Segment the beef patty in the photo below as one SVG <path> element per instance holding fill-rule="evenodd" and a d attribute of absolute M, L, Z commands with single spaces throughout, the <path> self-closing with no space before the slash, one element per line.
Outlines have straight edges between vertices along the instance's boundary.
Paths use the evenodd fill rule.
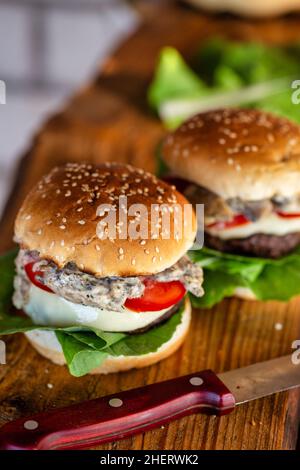
<path fill-rule="evenodd" d="M 126 332 L 126 334 L 132 334 L 130 335 L 140 334 L 144 333 L 158 325 L 163 323 L 167 321 L 171 316 L 178 312 L 179 309 L 183 306 L 184 302 L 184 300 L 182 300 L 173 306 L 160 317 L 155 320 L 146 326 L 132 331 Z"/>
<path fill-rule="evenodd" d="M 234 239 L 227 239 L 225 240 L 215 236 L 205 233 L 205 245 L 216 250 L 229 253 L 245 255 L 266 258 L 279 258 L 289 253 L 300 244 L 300 232 L 296 232 L 294 233 L 290 233 L 282 236 L 262 234 L 260 233 L 252 235 L 246 238 Z"/>

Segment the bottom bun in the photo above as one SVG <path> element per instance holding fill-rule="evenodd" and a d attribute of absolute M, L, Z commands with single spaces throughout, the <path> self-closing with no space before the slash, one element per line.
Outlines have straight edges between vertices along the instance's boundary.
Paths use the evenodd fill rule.
<path fill-rule="evenodd" d="M 257 300 L 256 296 L 255 295 L 251 289 L 246 287 L 237 287 L 235 290 L 233 295 L 240 298 L 247 300 Z"/>
<path fill-rule="evenodd" d="M 90 372 L 92 374 L 105 374 L 127 370 L 135 368 L 140 368 L 148 366 L 164 359 L 176 351 L 182 344 L 185 338 L 189 328 L 191 319 L 191 305 L 189 300 L 186 296 L 181 322 L 177 327 L 171 339 L 162 345 L 157 351 L 146 354 L 134 356 L 108 356 L 101 365 Z M 65 365 L 66 363 L 61 346 L 56 337 L 54 331 L 34 330 L 24 333 L 31 344 L 40 354 L 58 365 Z"/>

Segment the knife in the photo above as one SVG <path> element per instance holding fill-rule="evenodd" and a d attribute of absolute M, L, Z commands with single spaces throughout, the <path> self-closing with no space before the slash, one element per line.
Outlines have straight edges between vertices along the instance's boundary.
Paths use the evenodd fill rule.
<path fill-rule="evenodd" d="M 43 412 L 32 416 L 7 423 L 0 430 L 0 450 L 43 450 L 76 449 L 89 447 L 123 438 L 158 427 L 170 421 L 196 412 L 213 414 L 221 416 L 232 412 L 236 406 L 246 402 L 300 386 L 300 365 L 293 364 L 291 355 L 286 356 L 216 375 L 213 371 L 208 370 L 103 397 L 47 412 Z"/>

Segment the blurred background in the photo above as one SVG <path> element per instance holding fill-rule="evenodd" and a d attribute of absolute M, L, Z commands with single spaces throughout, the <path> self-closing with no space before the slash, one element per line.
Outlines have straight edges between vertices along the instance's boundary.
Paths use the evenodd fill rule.
<path fill-rule="evenodd" d="M 300 123 L 299 107 L 291 102 L 291 82 L 300 77 L 300 63 L 299 18 L 292 10 L 300 10 L 300 0 L 252 1 L 236 0 L 119 0 L 0 0 L 0 79 L 6 83 L 6 104 L 0 104 L 0 216 L 14 178 L 14 171 L 20 158 L 29 147 L 32 137 L 48 117 L 64 106 L 66 100 L 98 74 L 104 61 L 118 45 L 135 31 L 152 8 L 152 22 L 160 33 L 151 36 L 151 44 L 142 44 L 143 51 L 137 51 L 135 76 L 121 78 L 122 85 L 119 90 L 123 97 L 131 89 L 136 90 L 134 79 L 140 81 L 138 70 L 145 72 L 148 62 L 142 56 L 158 45 L 156 63 L 151 70 L 153 80 L 144 96 L 148 98 L 147 113 L 158 116 L 165 127 L 173 127 L 179 124 L 184 117 L 211 107 L 210 95 L 215 106 L 250 106 L 283 115 Z M 175 17 L 171 13 L 158 18 L 157 11 L 174 12 L 175 7 L 181 24 L 185 15 L 192 15 L 191 27 L 178 31 L 173 23 Z M 125 155 L 131 145 L 138 146 L 139 136 L 132 136 L 129 119 L 126 127 L 122 120 L 122 131 L 126 137 Z M 73 131 L 82 146 L 99 144 L 95 135 L 88 141 L 84 130 L 79 137 L 76 125 Z M 116 82 L 112 83 L 111 91 L 107 82 L 98 104 L 92 99 L 94 107 L 99 111 L 104 98 L 110 97 Z M 188 56 L 176 49 L 176 42 L 185 43 Z M 195 43 L 193 34 L 202 38 L 201 48 Z M 158 9 L 164 4 L 170 4 L 171 9 Z M 129 94 L 126 99 L 132 103 L 134 95 Z M 174 45 L 164 44 L 164 37 Z M 137 119 L 147 119 L 145 113 Z M 151 132 L 156 132 L 155 127 L 151 127 Z M 148 152 L 143 144 L 143 153 Z M 62 126 L 59 131 L 65 134 Z"/>
<path fill-rule="evenodd" d="M 0 79 L 6 83 L 6 105 L 0 105 L 0 134 L 1 138 L 0 159 L 0 214 L 3 208 L 12 180 L 16 164 L 23 151 L 25 151 L 31 137 L 48 115 L 63 105 L 64 100 L 76 89 L 90 78 L 107 55 L 123 39 L 135 29 L 139 22 L 139 16 L 130 2 L 123 0 L 0 0 Z"/>

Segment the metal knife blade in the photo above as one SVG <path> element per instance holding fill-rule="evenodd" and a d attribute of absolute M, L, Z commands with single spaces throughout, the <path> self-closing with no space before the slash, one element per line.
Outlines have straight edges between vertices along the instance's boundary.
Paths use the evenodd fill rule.
<path fill-rule="evenodd" d="M 235 397 L 237 405 L 273 394 L 279 392 L 291 389 L 300 386 L 300 365 L 293 364 L 291 355 L 287 355 L 282 357 L 254 364 L 249 366 L 218 374 L 219 379 L 229 388 Z"/>

